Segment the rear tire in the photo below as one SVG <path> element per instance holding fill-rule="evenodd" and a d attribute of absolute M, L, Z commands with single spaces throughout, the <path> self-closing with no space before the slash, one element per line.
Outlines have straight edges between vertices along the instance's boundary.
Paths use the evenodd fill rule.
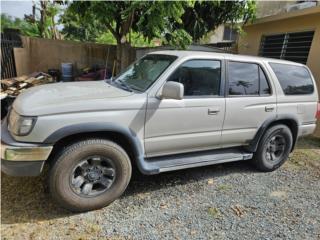
<path fill-rule="evenodd" d="M 273 171 L 281 166 L 288 158 L 292 148 L 293 140 L 292 134 L 290 129 L 286 125 L 280 124 L 271 127 L 265 132 L 259 143 L 257 150 L 254 154 L 253 159 L 253 164 L 261 171 L 268 172 Z"/>
<path fill-rule="evenodd" d="M 108 205 L 119 197 L 125 190 L 130 180 L 132 171 L 131 163 L 129 158 L 125 151 L 118 145 L 110 141 L 102 139 L 88 139 L 72 144 L 66 148 L 58 155 L 54 164 L 50 171 L 49 178 L 49 186 L 50 192 L 54 200 L 64 208 L 76 212 L 82 212 L 101 208 Z"/>

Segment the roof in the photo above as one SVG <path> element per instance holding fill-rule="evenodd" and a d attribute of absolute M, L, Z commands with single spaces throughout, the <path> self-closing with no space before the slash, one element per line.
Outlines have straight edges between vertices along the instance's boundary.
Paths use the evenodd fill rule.
<path fill-rule="evenodd" d="M 229 52 L 231 51 L 227 51 L 218 47 L 212 46 L 209 45 L 211 44 L 201 44 L 203 45 L 197 44 L 193 44 L 186 46 L 186 50 L 194 51 L 198 51 L 217 52 Z M 173 50 L 177 49 L 175 47 L 168 45 L 163 45 L 165 46 L 147 47 L 137 47 L 136 50 L 139 51 L 147 51 L 145 52 L 156 51 Z"/>
<path fill-rule="evenodd" d="M 242 55 L 225 53 L 208 52 L 202 51 L 196 51 L 176 50 L 165 50 L 167 51 L 162 51 L 150 52 L 147 54 L 155 54 L 172 55 L 176 56 L 180 58 L 188 57 L 192 56 L 197 57 L 217 57 L 224 58 L 241 61 L 257 61 L 272 62 L 288 64 L 299 65 L 301 66 L 302 64 L 286 60 L 270 58 L 261 57 L 257 56 Z"/>
<path fill-rule="evenodd" d="M 151 52 L 162 51 L 174 50 L 176 49 L 172 46 L 159 46 L 157 47 L 150 47 L 136 48 L 136 59 L 139 59 L 145 55 Z M 198 51 L 213 52 L 217 52 L 222 53 L 231 52 L 220 48 L 210 46 L 202 45 L 197 45 L 193 44 L 188 46 L 187 45 L 187 50 L 192 51 Z"/>
<path fill-rule="evenodd" d="M 278 14 L 265 17 L 257 19 L 252 23 L 249 23 L 245 25 L 247 26 L 254 25 L 264 23 L 282 20 L 292 18 L 297 17 L 314 14 L 320 13 L 320 6 L 316 6 L 304 9 L 287 12 L 280 13 Z"/>

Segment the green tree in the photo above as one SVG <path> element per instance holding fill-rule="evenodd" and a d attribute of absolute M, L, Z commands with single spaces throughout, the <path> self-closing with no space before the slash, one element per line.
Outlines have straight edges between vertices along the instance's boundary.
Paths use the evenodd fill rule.
<path fill-rule="evenodd" d="M 254 19 L 256 10 L 256 5 L 255 1 L 251 0 L 244 0 L 242 1 L 196 1 L 194 6 L 190 6 L 185 9 L 185 12 L 182 17 L 182 24 L 177 24 L 173 27 L 178 28 L 182 28 L 186 30 L 192 37 L 194 42 L 198 41 L 209 32 L 213 30 L 220 25 L 224 23 L 235 23 L 241 21 L 243 24 Z"/>
<path fill-rule="evenodd" d="M 33 24 L 37 26 L 40 37 L 44 38 L 59 39 L 61 38 L 59 31 L 57 29 L 56 23 L 56 19 L 61 10 L 60 5 L 65 4 L 65 2 L 64 1 L 60 1 L 52 0 L 54 1 L 45 0 L 43 1 L 37 1 L 33 2 L 32 12 L 33 13 L 29 15 L 25 15 L 25 20 L 31 24 Z"/>
<path fill-rule="evenodd" d="M 151 47 L 155 46 L 154 42 L 151 40 L 152 41 L 148 41 L 145 37 L 140 34 L 133 31 L 131 31 L 131 32 L 128 38 L 129 38 L 129 43 L 134 47 Z M 95 40 L 97 43 L 108 44 L 117 44 L 115 37 L 114 37 L 110 31 L 104 33 L 95 39 Z"/>
<path fill-rule="evenodd" d="M 109 31 L 106 32 L 102 34 L 98 37 L 96 38 L 96 42 L 104 44 L 117 44 L 117 42 L 115 38 L 111 32 Z"/>
<path fill-rule="evenodd" d="M 149 41 L 142 35 L 139 33 L 132 31 L 131 32 L 129 36 L 130 42 L 134 47 L 153 47 L 155 46 L 154 39 L 152 39 Z"/>
<path fill-rule="evenodd" d="M 253 0 L 231 1 L 157 1 L 73 1 L 68 7 L 64 22 L 66 28 L 63 30 L 67 36 L 76 38 L 89 40 L 95 39 L 100 42 L 115 42 L 117 45 L 117 71 L 124 68 L 128 63 L 127 49 L 130 45 L 140 44 L 145 40 L 150 41 L 155 38 L 161 39 L 163 43 L 179 47 L 184 48 L 193 41 L 198 41 L 205 35 L 221 24 L 237 22 L 241 21 L 245 22 L 254 18 L 255 12 L 255 3 Z"/>
<path fill-rule="evenodd" d="M 20 26 L 20 21 L 22 20 L 15 18 L 14 18 L 6 14 L 2 13 L 1 16 L 1 32 L 3 32 L 3 29 L 6 28 L 11 28 L 18 29 L 19 24 Z"/>
<path fill-rule="evenodd" d="M 142 1 L 101 1 L 97 2 L 93 1 L 74 1 L 69 5 L 68 10 L 79 17 L 82 21 L 90 23 L 94 27 L 94 22 L 98 20 L 97 28 L 102 31 L 111 33 L 115 39 L 117 44 L 117 71 L 127 66 L 129 58 L 127 49 L 130 45 L 129 36 L 132 31 L 138 33 L 149 41 L 156 37 L 165 38 L 169 44 L 184 46 L 190 43 L 192 39 L 189 34 L 180 28 L 175 28 L 173 23 L 182 24 L 181 16 L 184 14 L 184 8 L 193 4 L 192 2 L 184 2 L 174 1 L 170 2 L 158 1 L 150 1 L 146 2 Z"/>
<path fill-rule="evenodd" d="M 62 34 L 65 39 L 79 41 L 84 41 L 95 42 L 97 38 L 101 37 L 105 32 L 105 27 L 101 27 L 99 21 L 94 18 L 94 15 L 90 16 L 93 18 L 89 21 L 88 21 L 80 14 L 74 13 L 74 9 L 72 8 L 67 8 L 61 16 L 59 22 L 59 23 L 63 25 L 63 29 L 61 31 Z M 90 13 L 87 13 L 88 18 Z"/>
<path fill-rule="evenodd" d="M 5 28 L 9 28 L 16 29 L 20 30 L 21 34 L 27 36 L 35 37 L 39 37 L 40 35 L 38 29 L 36 25 L 25 21 L 25 20 L 18 18 L 14 18 L 6 14 L 1 13 L 1 31 L 2 33 Z"/>

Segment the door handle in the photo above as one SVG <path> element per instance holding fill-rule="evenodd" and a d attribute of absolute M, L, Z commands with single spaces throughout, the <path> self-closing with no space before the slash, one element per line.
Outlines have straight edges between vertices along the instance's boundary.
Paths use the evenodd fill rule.
<path fill-rule="evenodd" d="M 208 115 L 217 115 L 220 111 L 221 110 L 217 108 L 215 109 L 210 109 L 209 107 L 208 111 Z"/>
<path fill-rule="evenodd" d="M 274 110 L 274 106 L 265 106 L 265 112 L 272 112 Z"/>

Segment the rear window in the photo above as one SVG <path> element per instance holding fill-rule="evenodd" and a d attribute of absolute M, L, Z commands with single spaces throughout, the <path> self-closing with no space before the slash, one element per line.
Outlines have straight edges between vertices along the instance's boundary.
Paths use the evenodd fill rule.
<path fill-rule="evenodd" d="M 309 72 L 305 67 L 286 64 L 273 63 L 269 63 L 272 68 L 278 79 L 283 90 L 286 95 L 292 95 L 309 94 L 313 93 L 314 89 L 313 82 L 312 80 Z"/>

